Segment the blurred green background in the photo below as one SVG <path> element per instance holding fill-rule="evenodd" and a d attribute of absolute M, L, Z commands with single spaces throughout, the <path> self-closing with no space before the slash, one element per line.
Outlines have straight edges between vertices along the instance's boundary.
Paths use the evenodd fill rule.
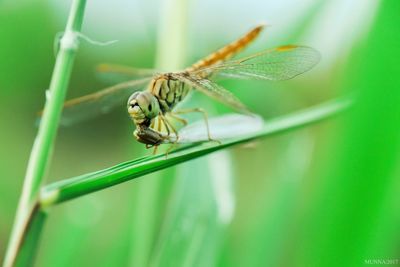
<path fill-rule="evenodd" d="M 270 25 L 255 44 L 245 50 L 246 54 L 281 44 L 292 43 L 312 46 L 321 52 L 322 62 L 313 70 L 291 81 L 276 83 L 253 81 L 222 81 L 223 85 L 234 93 L 255 112 L 260 114 L 267 120 L 348 93 L 356 95 L 357 101 L 353 109 L 341 116 L 310 127 L 227 150 L 65 203 L 52 209 L 41 240 L 36 266 L 367 266 L 374 260 L 400 260 L 399 208 L 400 112 L 400 27 L 400 1 L 333 0 L 235 1 L 187 0 L 187 47 L 184 51 L 187 65 L 238 37 L 261 21 Z M 36 112 L 42 108 L 55 59 L 53 45 L 56 34 L 63 30 L 71 1 L 0 1 L 0 114 L 1 120 L 0 143 L 0 261 L 4 256 L 31 147 L 37 131 L 35 124 Z M 155 63 L 161 16 L 164 6 L 161 0 L 120 0 L 116 1 L 88 1 L 82 32 L 91 38 L 99 41 L 120 40 L 111 46 L 96 46 L 82 41 L 74 68 L 68 98 L 96 91 L 104 86 L 96 77 L 93 67 L 102 62 L 119 63 L 139 67 L 153 67 Z M 117 110 L 89 121 L 60 129 L 47 182 L 59 180 L 114 165 L 149 153 L 132 138 L 133 127 L 125 111 L 125 102 Z M 214 115 L 229 110 L 203 96 L 195 95 L 187 105 L 205 107 Z"/>

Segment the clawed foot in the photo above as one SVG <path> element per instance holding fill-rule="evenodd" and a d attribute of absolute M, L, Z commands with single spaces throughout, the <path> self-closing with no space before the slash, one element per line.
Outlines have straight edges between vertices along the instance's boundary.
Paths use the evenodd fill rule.
<path fill-rule="evenodd" d="M 222 142 L 219 140 L 211 138 L 209 138 L 208 141 L 210 142 L 214 142 L 218 144 L 218 145 L 222 145 Z"/>

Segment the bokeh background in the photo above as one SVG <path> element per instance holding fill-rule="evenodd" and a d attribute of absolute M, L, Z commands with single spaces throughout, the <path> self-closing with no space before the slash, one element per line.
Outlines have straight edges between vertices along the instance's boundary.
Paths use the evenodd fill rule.
<path fill-rule="evenodd" d="M 269 25 L 257 42 L 246 50 L 244 55 L 281 44 L 293 43 L 308 45 L 320 51 L 323 60 L 311 71 L 290 81 L 277 83 L 254 81 L 222 81 L 223 85 L 234 93 L 255 112 L 268 120 L 351 92 L 358 99 L 352 110 L 336 118 L 299 130 L 223 151 L 68 202 L 52 209 L 42 237 L 36 266 L 366 266 L 373 260 L 400 260 L 399 208 L 400 88 L 400 2 L 371 0 L 283 0 L 279 1 L 239 0 L 235 1 L 187 0 L 186 42 L 182 57 L 187 65 L 236 38 L 258 23 L 263 22 Z M 70 1 L 0 1 L 0 260 L 4 257 L 31 147 L 36 134 L 36 112 L 42 108 L 54 62 L 54 38 L 65 27 Z M 68 98 L 95 91 L 105 86 L 95 75 L 94 66 L 104 62 L 125 64 L 138 67 L 154 67 L 161 44 L 160 39 L 166 0 L 119 0 L 115 1 L 88 1 L 82 32 L 87 36 L 98 41 L 120 40 L 110 46 L 98 46 L 82 41 L 74 68 Z M 60 128 L 50 169 L 46 182 L 56 181 L 114 165 L 150 153 L 132 139 L 133 126 L 126 115 L 124 102 L 117 110 L 83 123 Z M 188 105 L 206 107 L 212 116 L 229 110 L 200 95 L 194 95 Z"/>

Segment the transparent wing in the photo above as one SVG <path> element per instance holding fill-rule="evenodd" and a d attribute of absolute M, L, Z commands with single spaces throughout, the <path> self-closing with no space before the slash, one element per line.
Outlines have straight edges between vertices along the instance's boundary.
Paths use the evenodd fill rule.
<path fill-rule="evenodd" d="M 150 77 L 156 74 L 158 72 L 154 69 L 140 69 L 122 65 L 110 64 L 103 63 L 96 66 L 96 75 L 99 79 L 107 84 L 114 84 L 122 82 Z"/>
<path fill-rule="evenodd" d="M 197 76 L 193 76 L 189 73 L 182 72 L 184 73 L 173 73 L 172 76 L 212 98 L 234 109 L 239 112 L 244 113 L 250 113 L 249 109 L 235 96 L 230 92 L 221 86 L 207 79 L 198 77 Z"/>
<path fill-rule="evenodd" d="M 250 116 L 241 114 L 226 114 L 218 117 L 210 118 L 208 122 L 209 122 L 210 134 L 214 140 L 224 140 L 232 138 L 235 138 L 253 133 L 261 130 L 264 126 L 264 122 L 262 118 L 254 114 Z M 178 143 L 191 143 L 208 141 L 207 129 L 205 124 L 203 120 L 200 120 L 187 125 L 179 131 L 179 138 Z"/>
<path fill-rule="evenodd" d="M 235 138 L 253 133 L 261 130 L 266 125 L 260 116 L 254 114 L 246 115 L 233 113 L 211 118 L 208 121 L 211 137 L 216 140 L 222 141 L 228 139 Z M 165 143 L 169 143 L 177 141 L 177 143 L 187 143 L 208 142 L 208 134 L 206 125 L 204 120 L 198 120 L 187 125 L 179 130 L 179 139 L 176 141 L 176 136 L 172 135 L 163 142 Z"/>
<path fill-rule="evenodd" d="M 144 89 L 145 85 L 149 82 L 151 78 L 144 78 L 146 79 L 135 80 L 122 83 L 109 87 L 95 93 L 72 99 L 65 102 L 61 120 L 61 124 L 68 125 L 82 121 L 103 113 L 103 114 L 118 106 L 124 109 L 126 108 L 126 103 L 129 97 L 133 92 Z"/>
<path fill-rule="evenodd" d="M 203 76 L 214 74 L 233 78 L 248 79 L 275 80 L 285 80 L 290 79 L 309 70 L 319 62 L 320 58 L 319 52 L 312 48 L 304 46 L 287 45 L 275 48 L 258 53 L 241 59 L 229 61 L 216 65 L 203 68 L 190 73 L 193 75 Z"/>

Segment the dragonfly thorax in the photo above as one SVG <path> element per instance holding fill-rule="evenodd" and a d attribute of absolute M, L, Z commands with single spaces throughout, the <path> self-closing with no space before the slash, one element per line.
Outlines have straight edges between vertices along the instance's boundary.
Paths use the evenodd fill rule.
<path fill-rule="evenodd" d="M 152 95 L 156 97 L 159 103 L 160 109 L 162 113 L 171 112 L 177 104 L 183 100 L 191 89 L 191 87 L 185 84 L 186 83 L 173 77 L 172 73 L 167 73 L 153 79 L 149 86 L 148 90 Z"/>
<path fill-rule="evenodd" d="M 151 94 L 151 93 L 147 91 L 141 92 L 136 92 L 131 95 L 128 101 L 127 107 L 129 115 L 137 126 L 144 126 L 148 127 L 153 119 L 159 115 L 160 109 L 159 103 L 156 97 Z"/>

